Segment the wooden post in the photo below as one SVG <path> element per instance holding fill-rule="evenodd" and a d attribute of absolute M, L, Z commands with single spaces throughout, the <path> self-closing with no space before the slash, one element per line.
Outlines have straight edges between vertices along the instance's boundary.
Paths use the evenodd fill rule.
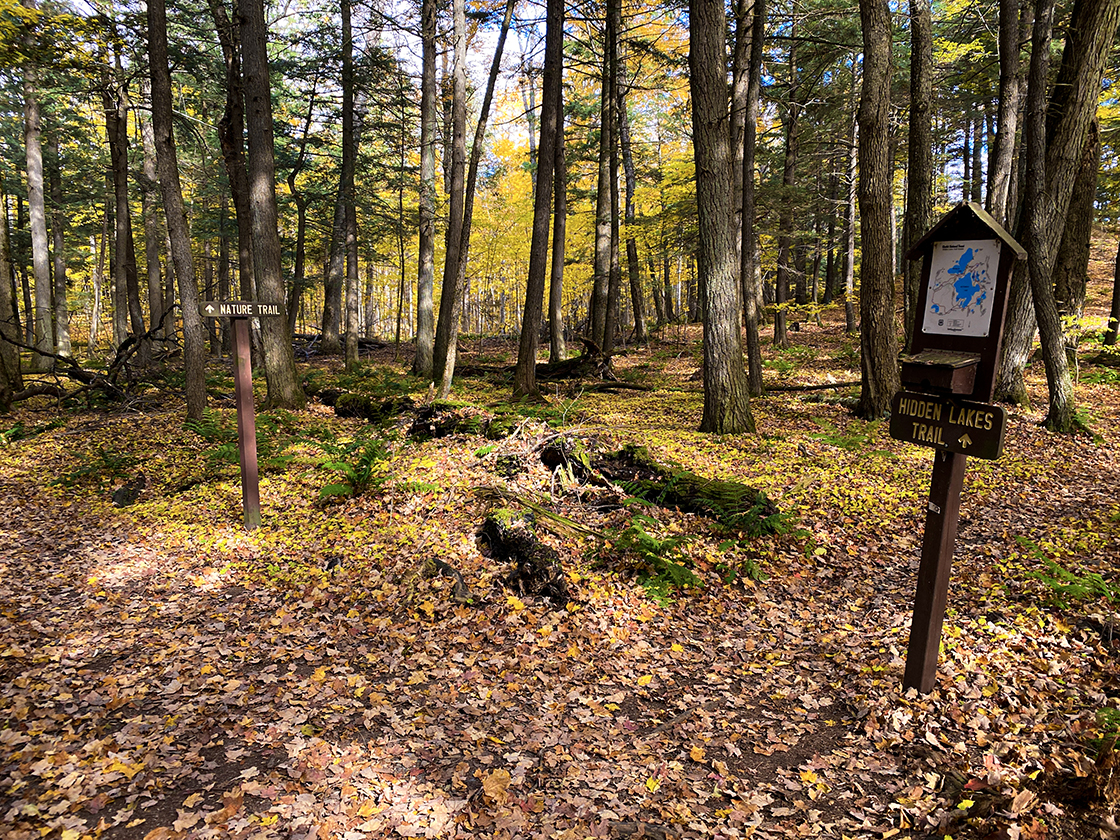
<path fill-rule="evenodd" d="M 910 636 L 903 683 L 904 688 L 915 688 L 922 693 L 928 693 L 933 689 L 936 677 L 940 640 L 947 599 L 953 553 L 959 518 L 961 494 L 967 457 L 962 454 L 938 449 L 935 454 Z"/>
<path fill-rule="evenodd" d="M 1006 413 L 997 406 L 963 400 L 991 400 L 998 366 L 1012 263 L 1026 258 L 1026 251 L 979 204 L 963 203 L 944 217 L 911 248 L 906 257 L 923 260 L 922 277 L 914 312 L 911 354 L 902 358 L 901 380 L 908 390 L 894 397 L 891 421 L 891 437 L 936 448 L 903 686 L 926 694 L 934 688 L 967 455 L 996 460 L 1002 451 Z"/>
<path fill-rule="evenodd" d="M 261 527 L 257 450 L 255 428 L 255 408 L 252 383 L 250 330 L 248 317 L 231 318 L 234 328 L 235 350 L 235 394 L 238 428 L 238 442 L 242 492 L 244 525 L 248 531 Z"/>

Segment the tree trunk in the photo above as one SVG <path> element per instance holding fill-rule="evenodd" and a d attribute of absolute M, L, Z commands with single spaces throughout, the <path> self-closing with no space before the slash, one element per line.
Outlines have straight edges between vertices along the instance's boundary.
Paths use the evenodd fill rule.
<path fill-rule="evenodd" d="M 272 407 L 296 408 L 304 404 L 305 398 L 297 380 L 291 338 L 287 324 L 284 280 L 281 271 L 281 253 L 277 222 L 273 130 L 267 48 L 267 28 L 262 0 L 249 0 L 240 7 L 244 17 L 243 65 L 247 110 L 248 144 L 247 173 L 250 189 L 249 194 L 253 233 L 253 258 L 258 300 L 279 306 L 282 316 L 261 318 L 261 332 L 268 389 L 268 404 Z"/>
<path fill-rule="evenodd" d="M 49 255 L 45 202 L 43 158 L 41 143 L 41 118 L 35 72 L 30 66 L 25 72 L 23 84 L 24 102 L 24 129 L 28 206 L 29 210 L 35 295 L 34 320 L 34 346 L 45 354 L 54 352 Z M 32 370 L 49 372 L 53 367 L 52 357 L 35 352 L 32 358 Z M 32 9 L 36 8 L 32 0 L 24 0 L 26 6 Z"/>
<path fill-rule="evenodd" d="M 535 192 L 533 225 L 524 310 L 520 335 L 518 361 L 515 369 L 513 398 L 534 397 L 538 394 L 535 371 L 548 255 L 548 236 L 554 162 L 556 158 L 556 145 L 561 123 L 564 0 L 547 0 L 545 48 L 537 188 Z"/>
<path fill-rule="evenodd" d="M 634 204 L 634 195 L 636 191 L 636 177 L 631 146 L 630 129 L 623 85 L 620 83 L 617 109 L 619 120 L 619 136 L 625 181 L 625 220 L 628 230 L 626 247 L 627 253 L 627 268 L 634 318 L 634 341 L 645 343 L 648 339 L 644 303 L 641 285 L 641 266 L 639 260 L 636 238 L 633 232 L 636 215 Z"/>
<path fill-rule="evenodd" d="M 1093 116 L 1083 158 L 1076 173 L 1069 207 L 1054 269 L 1054 281 L 1055 299 L 1063 322 L 1065 336 L 1072 363 L 1080 334 L 1083 330 L 1081 323 L 1087 291 L 1090 250 L 1101 149 L 1099 120 Z"/>
<path fill-rule="evenodd" d="M 310 202 L 299 186 L 298 179 L 306 162 L 308 144 L 315 108 L 318 78 L 316 78 L 309 100 L 296 162 L 288 172 L 287 179 L 289 190 L 296 205 L 297 215 L 297 223 L 293 273 L 293 279 L 288 293 L 287 304 L 289 331 L 294 334 L 296 330 L 296 319 L 303 293 L 306 287 L 306 246 L 307 212 Z"/>
<path fill-rule="evenodd" d="M 54 294 L 54 324 L 56 353 L 63 356 L 71 356 L 72 352 L 69 325 L 69 314 L 67 296 L 67 270 L 65 256 L 64 227 L 65 219 L 62 210 L 63 199 L 60 155 L 57 134 L 53 134 L 48 141 L 51 163 L 49 179 L 52 205 L 51 220 L 52 246 L 54 262 L 53 290 Z"/>
<path fill-rule="evenodd" d="M 110 218 L 112 212 L 111 193 L 111 186 L 108 173 L 106 173 L 106 194 L 104 208 L 101 217 L 101 227 L 99 240 L 92 249 L 95 253 L 95 262 L 91 272 L 92 296 L 90 315 L 90 321 L 89 344 L 86 351 L 91 356 L 97 344 L 100 327 L 102 292 L 106 257 L 108 245 Z"/>
<path fill-rule="evenodd" d="M 859 110 L 859 203 L 861 234 L 861 392 L 857 414 L 866 419 L 877 419 L 889 412 L 891 400 L 900 387 L 895 312 L 893 265 L 893 245 L 890 233 L 892 162 L 890 158 L 889 118 L 891 61 L 891 19 L 887 0 L 861 0 L 860 7 L 864 44 L 863 82 Z"/>
<path fill-rule="evenodd" d="M 740 327 L 740 296 L 731 181 L 733 166 L 730 144 L 725 39 L 726 22 L 722 0 L 690 0 L 689 60 L 693 139 L 696 162 L 700 273 L 704 307 L 704 408 L 700 431 L 722 434 L 754 432 L 754 421 L 750 408 L 747 377 L 744 369 Z"/>
<path fill-rule="evenodd" d="M 982 199 L 983 173 L 982 167 L 983 145 L 983 133 L 984 117 L 983 110 L 977 110 L 973 115 L 973 121 L 971 126 L 972 136 L 972 178 L 970 186 L 969 200 L 976 203 L 980 203 Z"/>
<path fill-rule="evenodd" d="M 434 243 L 436 110 L 435 70 L 436 48 L 436 0 L 422 0 L 421 17 L 422 62 L 419 215 L 419 240 L 418 259 L 416 347 L 412 373 L 429 380 L 433 376 L 434 354 Z"/>
<path fill-rule="evenodd" d="M 567 189 L 567 170 L 565 158 L 565 146 L 563 126 L 561 125 L 557 138 L 554 180 L 554 212 L 550 274 L 549 299 L 550 363 L 559 363 L 567 357 L 562 307 L 567 207 L 566 195 Z"/>
<path fill-rule="evenodd" d="M 790 278 L 793 259 L 793 245 L 795 202 L 792 195 L 796 182 L 796 173 L 799 148 L 799 120 L 800 114 L 799 89 L 796 58 L 797 52 L 797 22 L 795 18 L 791 24 L 788 76 L 789 98 L 784 121 L 784 147 L 782 185 L 783 198 L 779 214 L 777 271 L 775 284 L 776 304 L 773 343 L 778 348 L 789 348 L 787 324 L 790 295 Z"/>
<path fill-rule="evenodd" d="M 239 290 L 242 300 L 254 299 L 253 278 L 252 226 L 249 205 L 249 189 L 245 163 L 244 140 L 244 89 L 241 64 L 241 17 L 235 14 L 232 21 L 218 0 L 208 0 L 226 67 L 226 104 L 224 114 L 218 126 L 223 160 L 229 181 L 238 229 L 238 260 Z"/>
<path fill-rule="evenodd" d="M 150 119 L 140 119 L 140 130 L 143 152 L 143 171 L 147 183 L 141 193 L 144 230 L 146 270 L 149 310 L 149 328 L 154 329 L 163 316 L 163 294 L 160 262 L 161 258 L 160 241 L 163 237 L 158 218 L 158 178 L 154 134 Z M 150 99 L 150 79 L 143 87 L 143 93 Z"/>
<path fill-rule="evenodd" d="M 444 322 L 442 299 L 440 324 L 436 334 L 435 365 L 440 377 L 440 394 L 445 398 L 450 392 L 457 359 L 457 344 L 461 323 L 463 298 L 467 287 L 467 271 L 478 171 L 484 147 L 489 115 L 515 4 L 514 0 L 507 0 L 505 11 L 472 144 L 463 198 L 462 218 L 455 258 L 455 276 L 452 299 L 453 306 L 446 321 L 446 330 L 441 351 L 440 334 L 443 330 Z M 466 97 L 465 68 L 459 67 L 463 78 L 455 86 Z M 465 134 L 465 105 L 461 115 L 464 124 L 459 136 Z M 445 266 L 445 291 L 446 295 L 447 270 Z M 450 248 L 446 260 L 451 261 Z"/>
<path fill-rule="evenodd" d="M 344 243 L 346 262 L 345 307 L 346 336 L 345 343 L 345 366 L 348 371 L 354 372 L 359 365 L 358 342 L 358 270 L 355 174 L 357 143 L 355 135 L 353 47 L 350 0 L 340 0 L 342 32 L 342 150 L 341 181 L 339 195 L 345 216 Z"/>
<path fill-rule="evenodd" d="M 1120 0 L 1076 0 L 1057 81 L 1048 108 L 1045 103 L 1053 9 L 1051 0 L 1041 0 L 1035 20 L 1025 131 L 1028 167 L 1026 217 L 1028 232 L 1028 263 L 1050 399 L 1045 425 L 1053 431 L 1070 432 L 1079 426 L 1060 315 L 1054 295 L 1054 266 L 1075 184 L 1098 101 L 1102 72 L 1120 16 Z"/>
<path fill-rule="evenodd" d="M 607 324 L 610 301 L 609 293 L 611 258 L 611 219 L 614 209 L 611 204 L 610 169 L 611 120 L 613 112 L 611 101 L 611 51 L 609 44 L 614 36 L 613 25 L 615 18 L 607 8 L 603 46 L 600 98 L 600 113 L 595 218 L 594 259 L 594 281 L 590 307 L 591 337 L 593 342 L 601 348 L 606 347 Z"/>
<path fill-rule="evenodd" d="M 171 255 L 179 285 L 184 334 L 184 355 L 186 380 L 187 417 L 193 420 L 202 420 L 206 404 L 204 331 L 199 305 L 199 297 L 187 220 L 179 178 L 177 154 L 172 129 L 172 97 L 167 48 L 166 12 L 163 0 L 149 0 L 147 14 L 152 103 L 152 121 L 160 186 L 171 249 Z"/>
<path fill-rule="evenodd" d="M 441 289 L 441 301 L 434 342 L 433 374 L 442 396 L 450 392 L 452 375 L 445 375 L 453 332 L 457 338 L 461 316 L 462 290 L 459 284 L 460 253 L 462 247 L 466 157 L 466 31 L 465 0 L 453 0 L 454 50 L 452 73 L 450 186 L 448 196 L 448 217 L 445 240 L 445 258 Z M 453 374 L 453 364 L 448 374 Z"/>
<path fill-rule="evenodd" d="M 845 312 L 845 331 L 850 334 L 855 333 L 857 328 L 854 303 L 855 220 L 857 197 L 858 125 L 858 119 L 855 106 L 857 70 L 853 59 L 851 73 L 851 93 L 853 100 L 853 105 L 849 128 L 847 151 L 847 192 L 844 210 L 843 229 L 844 250 L 842 263 L 843 267 L 843 301 Z"/>
<path fill-rule="evenodd" d="M 102 96 L 106 119 L 106 131 L 110 152 L 114 194 L 114 256 L 112 261 L 114 286 L 113 299 L 114 344 L 119 346 L 129 334 L 129 318 L 131 315 L 133 334 L 143 333 L 142 317 L 140 325 L 136 323 L 136 316 L 139 312 L 138 280 L 128 191 L 127 108 L 123 91 L 119 89 L 114 90 L 106 72 Z M 137 306 L 132 306 L 134 296 Z"/>
<path fill-rule="evenodd" d="M 761 297 L 760 269 L 755 214 L 756 189 L 755 184 L 757 129 L 761 89 L 761 68 L 764 45 L 764 32 L 766 17 L 765 0 L 754 0 L 750 26 L 750 51 L 743 131 L 742 198 L 742 236 L 740 244 L 740 287 L 743 304 L 748 376 L 748 389 L 751 396 L 760 396 L 764 390 L 762 372 L 761 343 L 759 332 Z M 740 15 L 740 25 L 746 25 L 745 16 Z M 741 33 L 736 38 L 745 38 L 747 34 Z"/>
<path fill-rule="evenodd" d="M 1114 265 L 1114 272 L 1111 307 L 1109 318 L 1105 331 L 1104 344 L 1108 346 L 1116 346 L 1120 331 L 1120 237 L 1118 237 L 1117 253 Z"/>
<path fill-rule="evenodd" d="M 621 31 L 621 0 L 607 0 L 606 7 L 608 22 L 605 48 L 609 70 L 608 102 L 609 112 L 608 127 L 609 165 L 610 231 L 608 300 L 603 349 L 609 361 L 622 330 L 621 305 L 620 227 L 619 158 L 619 63 L 618 41 Z"/>
<path fill-rule="evenodd" d="M 23 388 L 20 366 L 20 352 L 17 345 L 22 338 L 16 313 L 16 305 L 8 230 L 7 197 L 0 195 L 0 264 L 0 414 L 5 414 L 9 409 L 13 393 Z"/>
<path fill-rule="evenodd" d="M 910 96 L 906 214 L 904 229 L 904 248 L 908 251 L 933 225 L 933 163 L 932 116 L 931 111 L 933 76 L 933 54 L 931 13 L 929 0 L 910 0 L 911 47 Z M 904 312 L 905 347 L 911 346 L 916 303 L 921 278 L 922 260 L 907 260 L 905 276 Z"/>

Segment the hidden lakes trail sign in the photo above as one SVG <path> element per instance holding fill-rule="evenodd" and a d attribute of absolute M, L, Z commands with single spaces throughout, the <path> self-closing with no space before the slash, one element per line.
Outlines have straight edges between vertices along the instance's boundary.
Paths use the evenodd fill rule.
<path fill-rule="evenodd" d="M 935 449 L 934 459 L 903 685 L 928 694 L 936 684 L 936 672 L 967 457 L 998 459 L 1003 447 L 1007 411 L 989 403 L 994 393 L 1011 272 L 1015 262 L 1026 258 L 1026 251 L 981 206 L 967 201 L 952 210 L 910 249 L 906 257 L 923 261 L 909 353 L 902 356 L 900 378 L 904 389 L 893 398 L 889 430 L 892 438 Z"/>
<path fill-rule="evenodd" d="M 983 403 L 969 402 L 941 395 L 903 391 L 893 399 L 889 433 L 893 438 L 911 443 L 943 449 L 969 456 L 992 460 L 998 459 L 1002 453 L 1007 412 L 1001 407 Z"/>

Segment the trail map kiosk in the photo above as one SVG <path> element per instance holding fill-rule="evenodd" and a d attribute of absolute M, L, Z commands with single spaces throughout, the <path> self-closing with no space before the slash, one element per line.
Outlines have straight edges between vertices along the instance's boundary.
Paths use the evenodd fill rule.
<path fill-rule="evenodd" d="M 1002 453 L 1006 411 L 990 403 L 994 392 L 1011 271 L 1015 262 L 1026 258 L 1026 252 L 995 219 L 975 203 L 968 202 L 951 211 L 908 251 L 907 258 L 923 260 L 910 353 L 901 357 L 902 390 L 893 400 L 889 432 L 893 438 L 936 449 L 903 686 L 928 693 L 934 685 L 967 456 L 995 459 Z"/>
<path fill-rule="evenodd" d="M 259 493 L 259 477 L 255 425 L 255 408 L 252 389 L 251 350 L 249 319 L 253 317 L 273 317 L 283 315 L 279 304 L 262 303 L 253 301 L 203 301 L 199 306 L 202 317 L 231 319 L 234 332 L 235 364 L 235 396 L 238 426 L 238 443 L 243 505 L 243 519 L 246 529 L 253 530 L 261 525 Z"/>

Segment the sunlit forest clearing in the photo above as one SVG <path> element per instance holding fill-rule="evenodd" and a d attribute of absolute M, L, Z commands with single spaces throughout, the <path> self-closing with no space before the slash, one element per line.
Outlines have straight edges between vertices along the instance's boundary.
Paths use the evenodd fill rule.
<path fill-rule="evenodd" d="M 858 358 L 836 305 L 801 323 L 790 350 L 766 349 L 768 396 L 753 403 L 759 433 L 714 438 L 695 431 L 700 412 L 698 326 L 670 326 L 614 357 L 619 380 L 651 390 L 598 391 L 599 379 L 560 383 L 539 403 L 508 402 L 513 344 L 493 339 L 463 341 L 465 375 L 440 411 L 510 419 L 495 435 L 460 431 L 433 439 L 416 419 L 432 399 L 426 383 L 407 374 L 408 347 L 372 349 L 354 374 L 329 358 L 299 365 L 302 381 L 396 406 L 380 423 L 340 418 L 317 398 L 303 411 L 260 412 L 263 528 L 246 533 L 241 516 L 229 363 L 207 366 L 212 405 L 202 423 L 184 422 L 175 379 L 152 379 L 124 406 L 104 413 L 26 404 L 8 418 L 0 457 L 3 509 L 4 824 L 7 837 L 121 837 L 629 836 L 884 837 L 1097 836 L 1112 810 L 1117 681 L 1115 624 L 1120 418 L 1116 357 L 1091 339 L 1081 344 L 1078 391 L 1096 437 L 1060 437 L 1039 428 L 1047 388 L 1037 361 L 1026 369 L 1033 408 L 1013 409 L 1003 458 L 969 463 L 938 685 L 930 696 L 902 692 L 901 681 L 931 454 L 849 414 L 857 387 L 782 393 L 778 386 L 858 381 Z M 632 443 L 710 478 L 736 480 L 765 492 L 779 510 L 770 533 L 651 503 L 541 463 L 541 448 L 561 438 L 601 451 Z M 567 603 L 520 593 L 477 535 L 496 508 L 526 509 L 567 576 Z M 1103 284 L 1091 285 L 1087 313 L 1103 324 Z"/>
<path fill-rule="evenodd" d="M 1120 0 L 859 1 L 519 2 L 316 3 L 0 0 L 0 829 L 3 840 L 363 840 L 383 837 L 1082 840 L 1119 839 L 1120 281 L 1115 37 Z M 943 408 L 968 412 L 961 436 L 926 423 Z"/>

